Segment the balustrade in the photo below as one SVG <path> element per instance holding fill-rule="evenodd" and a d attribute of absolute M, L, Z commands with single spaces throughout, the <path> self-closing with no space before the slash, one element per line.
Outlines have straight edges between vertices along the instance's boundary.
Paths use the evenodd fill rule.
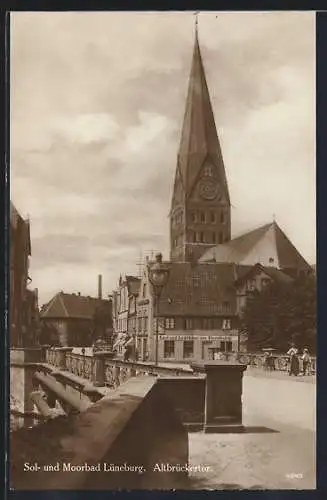
<path fill-rule="evenodd" d="M 73 354 L 71 348 L 51 348 L 46 350 L 46 362 L 62 369 L 65 369 L 73 374 L 86 379 L 98 385 L 103 385 L 112 388 L 116 388 L 130 377 L 146 375 L 155 376 L 172 376 L 184 375 L 194 376 L 198 375 L 193 370 L 187 367 L 159 366 L 152 365 L 145 362 L 133 362 L 116 359 L 112 359 L 112 354 L 108 352 L 97 352 L 92 356 L 86 356 L 82 354 Z M 237 362 L 252 368 L 269 369 L 279 371 L 287 371 L 289 367 L 289 357 L 286 355 L 272 355 L 270 358 L 272 363 L 268 366 L 265 361 L 264 353 L 230 352 L 224 354 L 225 361 L 233 362 Z M 312 356 L 308 372 L 311 374 L 316 374 L 316 358 Z M 302 367 L 300 358 L 300 369 Z"/>

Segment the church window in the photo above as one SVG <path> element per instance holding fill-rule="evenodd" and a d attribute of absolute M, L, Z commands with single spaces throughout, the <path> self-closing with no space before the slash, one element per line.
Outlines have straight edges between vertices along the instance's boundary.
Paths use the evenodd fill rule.
<path fill-rule="evenodd" d="M 216 213 L 212 211 L 211 211 L 210 215 L 210 219 L 211 223 L 215 223 L 216 221 Z"/>
<path fill-rule="evenodd" d="M 211 177 L 213 175 L 213 171 L 212 166 L 206 166 L 204 170 L 204 175 L 208 177 Z"/>
<path fill-rule="evenodd" d="M 221 231 L 219 234 L 219 243 L 222 244 L 223 242 L 223 234 Z"/>

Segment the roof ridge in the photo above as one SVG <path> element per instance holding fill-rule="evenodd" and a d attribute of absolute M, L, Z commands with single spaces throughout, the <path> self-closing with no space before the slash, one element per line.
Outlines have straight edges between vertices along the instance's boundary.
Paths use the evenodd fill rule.
<path fill-rule="evenodd" d="M 59 293 L 59 299 L 62 305 L 64 311 L 67 317 L 69 317 L 69 315 L 65 304 L 62 296 L 63 293 Z"/>

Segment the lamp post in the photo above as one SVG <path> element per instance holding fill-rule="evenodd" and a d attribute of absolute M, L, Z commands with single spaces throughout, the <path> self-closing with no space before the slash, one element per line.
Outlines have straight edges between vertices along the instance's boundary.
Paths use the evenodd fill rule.
<path fill-rule="evenodd" d="M 155 337 L 155 365 L 159 364 L 158 363 L 158 348 L 159 326 L 159 306 L 160 298 L 163 288 L 167 282 L 169 277 L 170 269 L 162 263 L 162 255 L 160 252 L 156 257 L 155 263 L 148 265 L 148 272 L 149 280 L 152 286 L 153 292 L 155 299 L 156 328 Z"/>

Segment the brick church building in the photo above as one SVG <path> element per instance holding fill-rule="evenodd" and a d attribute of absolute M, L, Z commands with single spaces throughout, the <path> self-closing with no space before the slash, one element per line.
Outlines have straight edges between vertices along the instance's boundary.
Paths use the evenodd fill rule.
<path fill-rule="evenodd" d="M 275 221 L 231 240 L 231 204 L 223 157 L 218 137 L 196 29 L 194 49 L 183 123 L 177 161 L 170 213 L 170 259 L 164 263 L 169 269 L 169 279 L 162 291 L 159 304 L 159 342 L 158 347 L 159 361 L 187 362 L 204 359 L 212 359 L 216 350 L 233 351 L 245 349 L 239 329 L 239 316 L 248 296 L 256 289 L 260 290 L 271 280 L 289 281 L 300 272 L 311 272 L 310 267 Z M 137 301 L 137 346 L 141 358 L 154 360 L 156 320 L 153 295 L 148 273 L 151 261 L 143 269 Z"/>

